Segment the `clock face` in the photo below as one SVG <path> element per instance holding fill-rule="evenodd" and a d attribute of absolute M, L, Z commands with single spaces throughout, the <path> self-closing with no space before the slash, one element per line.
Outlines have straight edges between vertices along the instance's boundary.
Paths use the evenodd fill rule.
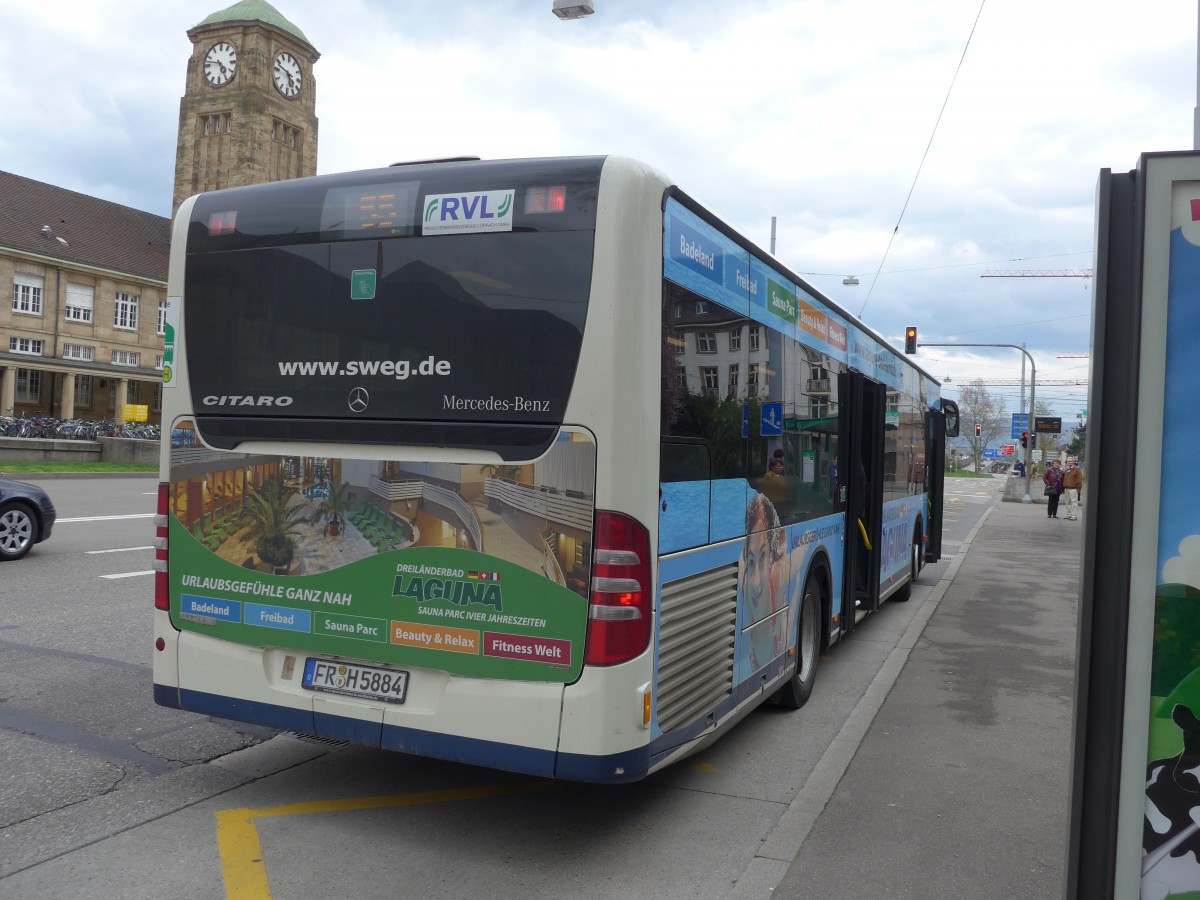
<path fill-rule="evenodd" d="M 236 66 L 236 48 L 228 42 L 219 42 L 211 47 L 204 57 L 203 68 L 206 80 L 211 84 L 218 87 L 225 85 L 234 77 Z"/>
<path fill-rule="evenodd" d="M 276 58 L 273 73 L 273 78 L 276 88 L 286 97 L 290 98 L 294 97 L 300 92 L 302 85 L 302 73 L 299 63 L 290 53 L 282 52 Z"/>

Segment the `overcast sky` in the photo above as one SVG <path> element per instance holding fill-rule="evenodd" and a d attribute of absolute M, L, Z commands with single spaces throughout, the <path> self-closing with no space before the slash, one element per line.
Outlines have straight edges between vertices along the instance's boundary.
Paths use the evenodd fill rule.
<path fill-rule="evenodd" d="M 618 153 L 647 160 L 765 250 L 771 245 L 771 216 L 777 217 L 776 256 L 809 283 L 900 347 L 905 325 L 918 325 L 922 342 L 1026 344 L 1037 361 L 1038 393 L 1071 422 L 1086 405 L 1086 387 L 1050 384 L 1087 378 L 1093 282 L 1084 278 L 980 278 L 986 270 L 1091 269 L 1095 188 L 1100 168 L 1131 170 L 1142 151 L 1191 150 L 1196 88 L 1197 4 L 1180 0 L 985 0 L 935 0 L 594 0 L 595 16 L 565 23 L 552 16 L 550 0 L 277 0 L 275 7 L 303 31 L 321 55 L 315 69 L 321 174 L 444 155 L 504 157 Z M 0 169 L 156 213 L 169 215 L 179 110 L 191 45 L 185 31 L 232 3 L 171 0 L 0 0 Z M 1020 379 L 1022 355 L 1015 350 L 924 348 L 916 358 L 953 396 L 966 380 Z M 1017 411 L 1019 387 L 992 387 L 1011 411 Z"/>

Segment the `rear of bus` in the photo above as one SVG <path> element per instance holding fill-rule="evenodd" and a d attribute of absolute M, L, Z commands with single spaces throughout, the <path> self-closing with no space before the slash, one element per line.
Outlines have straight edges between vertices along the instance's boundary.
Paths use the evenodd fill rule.
<path fill-rule="evenodd" d="M 642 372 L 657 372 L 657 297 L 662 257 L 639 258 L 618 275 L 651 291 L 649 304 L 618 303 L 615 266 L 593 266 L 598 246 L 606 257 L 659 241 L 661 188 L 642 189 L 643 172 L 599 158 L 405 166 L 201 194 L 183 205 L 176 220 L 170 273 L 156 587 L 155 699 L 165 706 L 390 749 L 551 777 L 601 781 L 635 780 L 648 772 L 653 583 L 650 524 L 655 521 L 657 473 L 638 466 L 638 434 L 656 434 L 656 387 L 631 400 Z"/>

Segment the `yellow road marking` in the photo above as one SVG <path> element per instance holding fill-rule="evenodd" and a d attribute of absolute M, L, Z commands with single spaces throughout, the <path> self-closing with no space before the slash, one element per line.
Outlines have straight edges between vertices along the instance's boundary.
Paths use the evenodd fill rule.
<path fill-rule="evenodd" d="M 264 809 L 243 808 L 217 811 L 214 815 L 217 821 L 217 842 L 221 860 L 227 900 L 270 900 L 271 893 L 256 823 L 258 819 L 283 816 L 423 805 L 487 798 L 547 789 L 556 786 L 554 782 L 530 783 L 459 789 L 413 794 L 293 803 Z"/>

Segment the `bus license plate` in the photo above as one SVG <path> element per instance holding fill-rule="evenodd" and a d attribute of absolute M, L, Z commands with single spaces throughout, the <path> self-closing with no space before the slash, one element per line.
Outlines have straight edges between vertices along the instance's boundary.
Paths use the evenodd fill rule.
<path fill-rule="evenodd" d="M 404 703 L 408 676 L 408 672 L 307 658 L 302 683 L 307 689 L 393 703 Z"/>

